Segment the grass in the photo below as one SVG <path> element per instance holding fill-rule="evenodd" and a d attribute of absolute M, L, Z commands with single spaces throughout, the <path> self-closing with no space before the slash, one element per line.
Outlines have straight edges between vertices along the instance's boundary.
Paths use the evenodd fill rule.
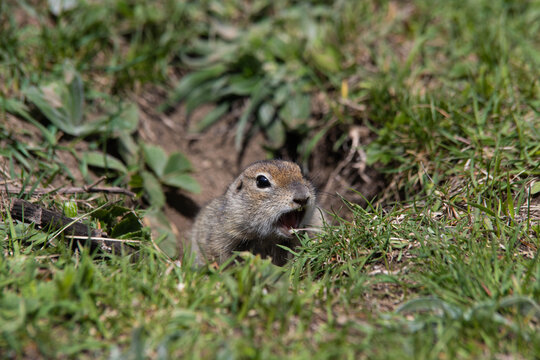
<path fill-rule="evenodd" d="M 241 1 L 211 1 L 200 3 L 125 1 L 81 3 L 56 17 L 43 4 L 2 2 L 0 6 L 0 175 L 4 182 L 24 185 L 28 189 L 79 181 L 91 183 L 90 171 L 106 174 L 113 185 L 128 185 L 155 208 L 146 210 L 123 202 L 94 213 L 88 220 L 118 237 L 143 240 L 137 258 L 92 253 L 84 247 L 75 252 L 64 239 L 11 220 L 7 195 L 2 191 L 0 275 L 0 356 L 8 358 L 297 358 L 397 358 L 401 359 L 464 358 L 540 358 L 539 174 L 540 154 L 539 85 L 540 51 L 536 37 L 540 30 L 540 9 L 536 1 L 513 3 L 502 1 L 329 2 L 316 0 L 302 5 L 281 2 L 254 1 L 246 12 Z M 304 84 L 293 92 L 300 97 L 323 93 L 327 110 L 302 124 L 301 135 L 365 125 L 377 136 L 363 148 L 368 162 L 385 174 L 389 186 L 365 208 L 349 202 L 347 218 L 335 217 L 321 235 L 305 242 L 290 265 L 280 268 L 248 254 L 243 263 L 227 268 L 193 270 L 188 259 L 172 259 L 155 246 L 160 240 L 138 221 L 162 206 L 160 186 L 167 181 L 185 186 L 186 159 L 179 153 L 167 157 L 160 148 L 139 142 L 132 118 L 119 110 L 133 105 L 125 94 L 135 96 L 149 83 L 171 89 L 169 99 L 178 96 L 176 74 L 195 74 L 217 64 L 189 61 L 217 42 L 212 26 L 217 23 L 236 26 L 245 35 L 226 40 L 263 65 L 254 78 L 274 81 L 272 69 L 283 68 L 288 75 L 275 81 L 276 87 Z M 29 89 L 45 89 L 52 84 L 63 91 L 64 122 L 54 121 L 28 94 Z M 39 199 L 40 205 L 61 209 L 74 199 L 79 213 L 85 214 L 117 197 L 48 195 Z M 298 28 L 285 21 L 297 11 L 305 11 L 306 24 L 329 35 L 303 44 L 293 40 Z M 264 34 L 291 51 L 284 60 L 252 38 L 249 29 L 270 31 Z M 214 96 L 216 108 L 236 109 L 252 93 Z M 228 86 L 236 74 L 233 67 L 204 86 Z M 275 100 L 265 95 L 268 106 L 276 107 L 276 121 L 290 121 Z M 328 42 L 336 49 L 317 59 L 310 56 Z M 260 114 L 238 119 L 240 124 L 262 124 Z M 65 165 L 66 152 L 81 161 L 73 166 Z M 92 131 L 74 134 L 78 120 Z M 275 33 L 264 27 L 266 18 L 283 33 Z M 88 156 L 89 151 L 112 156 L 95 159 Z M 192 93 L 192 106 L 206 101 Z M 345 152 L 347 138 L 334 150 Z M 103 115 L 108 121 L 86 126 Z M 317 138 L 302 148 L 317 147 Z"/>

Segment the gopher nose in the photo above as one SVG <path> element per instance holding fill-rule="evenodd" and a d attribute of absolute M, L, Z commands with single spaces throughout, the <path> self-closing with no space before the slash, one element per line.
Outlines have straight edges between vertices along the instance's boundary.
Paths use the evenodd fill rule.
<path fill-rule="evenodd" d="M 310 197 L 309 191 L 307 187 L 303 184 L 299 183 L 294 183 L 293 186 L 293 201 L 301 206 L 302 206 L 306 205 Z"/>
<path fill-rule="evenodd" d="M 304 198 L 296 198 L 296 197 L 292 200 L 296 203 L 302 206 L 306 205 L 309 199 L 309 196 L 308 196 Z"/>

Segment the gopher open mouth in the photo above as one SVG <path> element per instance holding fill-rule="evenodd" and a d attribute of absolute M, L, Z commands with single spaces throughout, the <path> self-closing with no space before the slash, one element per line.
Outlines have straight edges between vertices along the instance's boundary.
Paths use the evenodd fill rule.
<path fill-rule="evenodd" d="M 280 216 L 277 222 L 279 230 L 286 236 L 291 236 L 295 230 L 299 228 L 302 221 L 305 215 L 306 211 L 305 207 L 300 207 L 300 208 L 287 212 Z"/>

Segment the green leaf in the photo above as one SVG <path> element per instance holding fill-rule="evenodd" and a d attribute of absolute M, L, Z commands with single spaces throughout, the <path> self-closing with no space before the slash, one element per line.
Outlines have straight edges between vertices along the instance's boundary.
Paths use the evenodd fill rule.
<path fill-rule="evenodd" d="M 127 134 L 121 134 L 118 139 L 118 151 L 120 155 L 124 161 L 129 166 L 134 164 L 138 162 L 138 156 L 139 148 L 131 135 Z"/>
<path fill-rule="evenodd" d="M 272 55 L 278 59 L 286 61 L 289 60 L 296 60 L 295 57 L 297 57 L 296 51 L 298 50 L 298 46 L 294 46 L 297 45 L 291 41 L 283 41 L 283 39 L 277 36 L 272 36 L 266 43 L 266 48 L 270 51 Z"/>
<path fill-rule="evenodd" d="M 340 56 L 338 51 L 334 48 L 330 46 L 325 46 L 323 47 L 317 47 L 313 49 L 310 53 L 315 65 L 321 72 L 330 74 L 338 72 L 340 69 Z"/>
<path fill-rule="evenodd" d="M 167 155 L 164 150 L 160 147 L 155 145 L 142 143 L 141 147 L 143 151 L 143 155 L 147 165 L 152 169 L 157 176 L 161 178 L 164 174 L 164 172 L 168 159 Z"/>
<path fill-rule="evenodd" d="M 143 180 L 143 186 L 145 191 L 148 196 L 150 204 L 155 207 L 160 208 L 165 204 L 165 196 L 162 189 L 161 185 L 157 178 L 151 173 L 147 171 L 142 171 L 140 174 Z"/>
<path fill-rule="evenodd" d="M 281 108 L 279 112 L 279 116 L 284 122 L 288 129 L 292 130 L 296 130 L 305 125 L 310 115 L 311 111 L 311 99 L 309 95 L 305 94 L 298 94 L 286 101 L 285 105 Z"/>
<path fill-rule="evenodd" d="M 131 211 L 131 209 L 123 206 L 115 205 L 111 205 L 111 206 L 104 208 L 99 209 L 95 211 L 92 213 L 92 217 L 98 219 L 102 221 L 110 221 L 114 218 L 121 216 Z"/>
<path fill-rule="evenodd" d="M 37 107 L 51 123 L 64 132 L 73 136 L 83 136 L 97 132 L 101 129 L 104 119 L 97 121 L 84 123 L 82 111 L 82 89 L 78 88 L 82 85 L 75 80 L 75 84 L 71 90 L 63 82 L 53 82 L 38 89 L 33 86 L 22 90 L 27 99 Z"/>
<path fill-rule="evenodd" d="M 533 185 L 531 189 L 531 195 L 534 195 L 540 192 L 540 181 L 536 181 Z"/>
<path fill-rule="evenodd" d="M 84 90 L 82 80 L 78 72 L 73 67 L 70 63 L 64 66 L 64 75 L 66 82 L 68 85 L 68 92 L 64 92 L 63 101 L 68 112 L 70 123 L 76 127 L 79 127 L 83 122 L 84 98 Z"/>
<path fill-rule="evenodd" d="M 492 231 L 494 230 L 493 222 L 491 220 L 488 216 L 484 216 L 482 217 L 483 223 L 484 225 L 487 230 Z"/>
<path fill-rule="evenodd" d="M 500 308 L 509 307 L 514 307 L 514 306 L 518 308 L 521 314 L 531 317 L 533 316 L 540 317 L 540 305 L 533 299 L 529 297 L 516 295 L 517 296 L 509 296 L 504 298 L 500 300 L 499 305 Z"/>
<path fill-rule="evenodd" d="M 275 117 L 276 110 L 274 106 L 269 103 L 265 103 L 259 107 L 258 116 L 258 118 L 259 122 L 263 128 L 266 127 L 271 124 Z"/>
<path fill-rule="evenodd" d="M 247 96 L 251 94 L 254 90 L 260 78 L 252 76 L 248 77 L 241 75 L 230 76 L 228 83 L 230 84 L 224 89 L 225 94 L 232 95 L 243 96 Z"/>
<path fill-rule="evenodd" d="M 192 169 L 192 165 L 186 156 L 179 152 L 175 152 L 169 156 L 168 160 L 163 173 L 165 175 L 176 172 L 178 173 L 190 171 Z"/>
<path fill-rule="evenodd" d="M 380 162 L 385 165 L 389 163 L 392 159 L 392 155 L 389 150 L 385 147 L 381 146 L 381 145 L 374 141 L 366 147 L 367 164 L 372 165 L 377 162 Z"/>
<path fill-rule="evenodd" d="M 329 36 L 334 30 L 327 25 L 325 26 L 320 26 L 323 25 L 310 22 L 306 22 L 305 26 L 312 29 L 311 34 L 313 35 L 310 40 L 307 49 L 308 55 L 317 69 L 328 76 L 339 71 L 341 67 L 340 61 L 341 53 L 334 45 L 331 41 Z"/>
<path fill-rule="evenodd" d="M 494 217 L 497 217 L 496 213 L 490 209 L 480 204 L 469 202 L 468 201 L 467 205 L 477 208 Z"/>
<path fill-rule="evenodd" d="M 291 87 L 287 84 L 285 84 L 277 89 L 274 94 L 273 100 L 276 106 L 279 106 L 283 104 L 290 98 L 291 92 Z"/>
<path fill-rule="evenodd" d="M 213 109 L 200 120 L 193 125 L 190 130 L 192 132 L 201 132 L 205 130 L 219 120 L 229 109 L 229 104 L 224 103 L 218 106 Z"/>
<path fill-rule="evenodd" d="M 71 218 L 77 217 L 78 212 L 77 211 L 77 203 L 74 201 L 65 201 L 67 202 L 63 202 L 62 206 L 64 215 Z"/>
<path fill-rule="evenodd" d="M 114 170 L 118 171 L 122 173 L 127 173 L 127 169 L 123 163 L 119 160 L 112 156 L 111 155 L 93 151 L 94 152 L 87 152 L 83 155 L 83 159 L 88 165 L 101 168 Z"/>
<path fill-rule="evenodd" d="M 194 40 L 193 42 L 194 46 L 190 46 L 189 51 L 197 55 L 197 57 L 190 57 L 185 54 L 180 55 L 181 62 L 187 66 L 196 69 L 206 68 L 215 65 L 217 61 L 224 63 L 230 63 L 238 57 L 239 48 L 239 44 L 216 40 L 217 41 L 210 41 Z"/>
<path fill-rule="evenodd" d="M 112 116 L 108 125 L 117 136 L 131 134 L 136 131 L 138 127 L 139 119 L 138 106 L 134 103 L 128 103 L 126 104 L 121 104 L 122 108 L 120 112 Z"/>
<path fill-rule="evenodd" d="M 303 153 L 302 160 L 304 163 L 308 159 L 312 151 L 316 145 L 326 133 L 327 132 L 329 128 L 325 127 L 318 132 L 310 139 L 308 141 L 305 145 Z"/>
<path fill-rule="evenodd" d="M 29 102 L 33 103 L 55 127 L 72 136 L 84 136 L 106 130 L 112 130 L 116 136 L 134 132 L 138 126 L 138 110 L 136 104 L 118 105 L 117 101 L 114 108 L 112 102 L 105 99 L 104 103 L 107 114 L 92 121 L 85 120 L 84 112 L 85 94 L 83 82 L 80 75 L 72 65 L 68 63 L 64 67 L 64 79 L 51 82 L 38 88 L 33 86 L 24 89 L 23 92 Z"/>
<path fill-rule="evenodd" d="M 113 228 L 111 232 L 112 237 L 116 238 L 129 233 L 133 233 L 141 230 L 143 226 L 142 225 L 138 217 L 133 213 L 131 212 L 125 215 L 122 220 L 115 226 Z"/>
<path fill-rule="evenodd" d="M 270 146 L 275 149 L 282 147 L 284 145 L 286 137 L 286 130 L 282 122 L 276 120 L 269 126 L 265 130 L 266 135 L 267 135 L 270 142 Z"/>
<path fill-rule="evenodd" d="M 51 123 L 64 132 L 72 135 L 76 134 L 76 130 L 67 119 L 67 115 L 64 109 L 60 108 L 57 108 L 51 104 L 54 104 L 61 107 L 60 97 L 57 96 L 54 87 L 59 85 L 52 83 L 44 90 L 50 93 L 47 98 L 41 90 L 36 87 L 32 86 L 23 90 L 24 95 L 28 98 L 28 100 L 36 106 Z"/>
<path fill-rule="evenodd" d="M 2 310 L 2 321 L 0 324 L 0 331 L 5 334 L 14 333 L 25 327 L 25 320 L 27 316 L 25 302 L 23 298 L 10 291 L 4 291 L 2 296 L 0 299 L 0 306 Z"/>
<path fill-rule="evenodd" d="M 506 186 L 507 193 L 507 197 L 505 203 L 508 215 L 510 216 L 513 221 L 515 218 L 514 202 L 513 199 L 511 189 L 510 180 L 508 176 L 507 177 L 507 188 Z"/>
<path fill-rule="evenodd" d="M 452 318 L 457 318 L 462 315 L 461 309 L 442 300 L 437 298 L 427 297 L 422 298 L 418 298 L 410 300 L 403 304 L 399 306 L 396 310 L 397 313 L 409 313 L 429 311 L 434 311 L 441 310 Z"/>
<path fill-rule="evenodd" d="M 23 118 L 39 129 L 41 133 L 48 143 L 52 145 L 56 145 L 57 141 L 53 133 L 37 121 L 32 117 L 31 117 L 25 104 L 17 99 L 6 99 L 0 96 L 0 109 L 4 110 L 15 115 L 19 116 Z"/>
<path fill-rule="evenodd" d="M 168 173 L 161 179 L 164 184 L 175 187 L 181 188 L 187 191 L 194 193 L 200 193 L 201 189 L 200 186 L 194 178 L 184 173 Z"/>
<path fill-rule="evenodd" d="M 143 180 L 139 173 L 134 173 L 129 180 L 128 184 L 129 188 L 133 189 L 137 191 L 138 191 L 144 187 Z"/>
<path fill-rule="evenodd" d="M 227 82 L 227 78 L 225 76 L 215 80 L 201 85 L 199 88 L 193 90 L 185 99 L 185 111 L 188 116 L 196 109 L 202 105 L 207 104 L 211 104 L 219 101 L 224 95 L 224 88 Z"/>
<path fill-rule="evenodd" d="M 260 104 L 264 99 L 267 96 L 271 93 L 271 89 L 263 79 L 257 85 L 250 100 L 249 104 L 239 120 L 237 127 L 236 135 L 235 140 L 235 145 L 237 149 L 241 149 L 244 138 L 244 131 L 248 121 L 254 110 L 257 109 Z"/>
<path fill-rule="evenodd" d="M 217 77 L 224 73 L 227 69 L 225 65 L 219 64 L 206 68 L 206 69 L 197 71 L 189 74 L 183 77 L 173 92 L 169 97 L 168 101 L 163 105 L 158 108 L 162 111 L 172 104 L 174 104 L 180 101 L 190 94 L 193 90 L 197 88 L 203 83 L 209 80 Z"/>

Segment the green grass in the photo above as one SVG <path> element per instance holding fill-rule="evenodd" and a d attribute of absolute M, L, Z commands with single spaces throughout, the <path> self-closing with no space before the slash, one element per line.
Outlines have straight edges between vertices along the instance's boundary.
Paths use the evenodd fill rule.
<path fill-rule="evenodd" d="M 537 1 L 509 2 L 503 0 L 386 2 L 370 1 L 292 3 L 288 1 L 254 1 L 246 12 L 242 1 L 158 2 L 116 1 L 83 3 L 54 18 L 44 4 L 4 2 L 0 3 L 0 178 L 32 188 L 81 180 L 91 184 L 90 171 L 107 175 L 111 184 L 132 187 L 153 209 L 110 207 L 93 214 L 89 221 L 120 237 L 143 240 L 138 258 L 93 254 L 83 248 L 75 252 L 64 239 L 13 221 L 7 208 L 8 196 L 2 193 L 0 227 L 0 356 L 10 358 L 296 358 L 448 359 L 453 358 L 540 358 L 539 170 L 540 159 L 539 68 L 540 5 Z M 253 256 L 230 268 L 194 270 L 188 261 L 173 260 L 153 245 L 166 245 L 162 237 L 150 239 L 150 231 L 136 220 L 151 215 L 163 204 L 161 185 L 196 186 L 185 179 L 190 166 L 182 154 L 167 154 L 140 141 L 135 130 L 140 122 L 135 114 L 122 112 L 134 106 L 128 99 L 149 84 L 171 90 L 169 100 L 178 98 L 178 80 L 169 80 L 171 74 L 198 74 L 218 66 L 225 70 L 198 83 L 217 92 L 192 92 L 186 100 L 194 108 L 208 102 L 228 112 L 248 100 L 260 107 L 238 117 L 239 134 L 249 124 L 267 133 L 271 126 L 284 126 L 282 137 L 310 134 L 298 149 L 305 159 L 324 137 L 312 136 L 337 129 L 346 135 L 352 126 L 367 126 L 377 137 L 363 148 L 368 162 L 385 174 L 389 186 L 365 209 L 348 202 L 349 218 L 330 217 L 332 224 L 319 236 L 305 242 L 292 263 L 282 269 Z M 290 107 L 269 94 L 256 95 L 238 89 L 240 74 L 244 85 L 266 80 L 295 99 L 310 99 L 323 92 L 328 111 L 290 114 Z M 62 101 L 60 116 L 50 114 L 38 96 L 53 83 Z M 209 62 L 205 57 L 214 46 L 238 49 L 247 63 L 241 66 L 228 57 Z M 76 195 L 79 213 L 87 213 L 115 197 Z M 38 202 L 62 210 L 69 198 L 50 194 Z M 224 39 L 215 34 L 215 25 L 233 26 L 242 36 Z M 67 153 L 80 161 L 71 169 L 63 163 Z M 346 137 L 333 149 L 342 155 L 348 150 Z M 256 71 L 241 73 L 246 64 L 256 64 Z M 109 154 L 93 158 L 88 153 Z"/>

